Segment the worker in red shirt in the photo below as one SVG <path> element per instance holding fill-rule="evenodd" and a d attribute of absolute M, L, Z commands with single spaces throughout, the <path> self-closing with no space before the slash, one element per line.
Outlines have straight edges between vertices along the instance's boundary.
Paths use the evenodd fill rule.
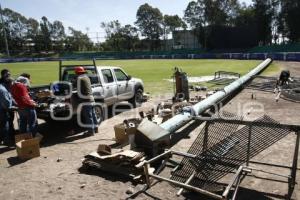
<path fill-rule="evenodd" d="M 11 86 L 11 91 L 12 95 L 16 102 L 19 109 L 18 111 L 20 118 L 20 132 L 23 133 L 32 133 L 33 137 L 36 135 L 37 131 L 37 117 L 35 108 L 37 105 L 32 99 L 29 94 L 28 88 L 30 87 L 30 75 L 28 74 L 22 74 L 22 76 L 18 77 L 12 87 Z"/>

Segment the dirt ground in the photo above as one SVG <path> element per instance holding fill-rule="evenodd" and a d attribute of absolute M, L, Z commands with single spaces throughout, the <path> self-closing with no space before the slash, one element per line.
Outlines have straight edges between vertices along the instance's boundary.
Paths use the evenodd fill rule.
<path fill-rule="evenodd" d="M 114 133 L 113 126 L 121 122 L 125 119 L 138 116 L 138 111 L 143 110 L 148 111 L 151 107 L 159 101 L 151 99 L 140 108 L 122 113 L 103 122 L 99 128 L 99 133 L 94 136 L 86 137 L 81 133 L 72 133 L 74 127 L 70 124 L 52 124 L 40 123 L 40 132 L 44 137 L 41 146 L 41 156 L 24 162 L 20 161 L 16 156 L 16 150 L 0 146 L 0 199 L 6 200 L 11 199 L 120 199 L 125 199 L 129 197 L 128 190 L 138 190 L 141 186 L 135 186 L 128 180 L 112 174 L 101 172 L 94 174 L 81 173 L 82 160 L 84 156 L 96 150 L 99 144 L 110 144 L 114 143 Z M 300 104 L 281 99 L 276 103 L 274 93 L 269 93 L 245 89 L 227 104 L 223 109 L 241 115 L 249 112 L 249 107 L 242 108 L 247 103 L 259 103 L 263 105 L 264 111 L 260 112 L 252 111 L 248 114 L 249 120 L 253 120 L 265 114 L 282 123 L 293 124 L 300 125 Z M 256 176 L 262 176 L 266 179 L 256 179 L 252 177 L 248 177 L 243 180 L 239 194 L 237 199 L 283 199 L 287 191 L 287 183 L 281 177 L 279 182 L 269 181 L 274 176 L 263 174 L 257 171 Z M 274 163 L 284 165 L 290 165 L 292 160 L 293 151 L 295 140 L 295 134 L 291 134 L 278 142 L 255 157 L 253 160 Z M 176 197 L 177 188 L 165 182 L 156 182 L 154 186 L 138 196 L 134 199 L 208 199 L 194 193 L 184 192 L 182 196 Z M 193 131 L 185 132 L 183 128 L 174 134 L 181 134 L 184 136 L 171 148 L 182 151 L 187 151 L 199 132 L 204 126 L 191 123 L 187 125 Z M 288 62 L 277 62 L 281 67 L 289 69 L 292 75 L 300 77 L 300 63 Z M 277 173 L 289 175 L 289 171 L 270 167 L 264 167 L 260 169 L 268 170 Z M 300 186 L 296 185 L 295 192 L 293 196 L 294 199 L 300 199 Z M 167 169 L 161 173 L 168 177 Z M 251 99 L 253 92 L 257 98 L 255 100 Z M 221 181 L 225 182 L 230 177 L 224 177 Z M 296 182 L 300 182 L 300 177 L 298 174 Z M 243 113 L 237 113 L 242 110 Z"/>

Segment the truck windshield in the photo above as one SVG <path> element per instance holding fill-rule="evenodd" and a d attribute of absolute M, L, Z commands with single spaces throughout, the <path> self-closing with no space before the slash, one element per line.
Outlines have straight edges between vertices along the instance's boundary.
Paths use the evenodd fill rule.
<path fill-rule="evenodd" d="M 118 69 L 114 69 L 115 75 L 117 79 L 117 81 L 126 81 L 128 79 L 127 76 L 122 70 Z"/>

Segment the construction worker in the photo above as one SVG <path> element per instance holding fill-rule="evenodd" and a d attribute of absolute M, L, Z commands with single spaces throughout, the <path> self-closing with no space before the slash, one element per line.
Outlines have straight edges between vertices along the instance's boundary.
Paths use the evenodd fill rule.
<path fill-rule="evenodd" d="M 288 82 L 293 80 L 290 77 L 290 71 L 288 70 L 282 70 L 278 79 L 276 83 L 275 89 L 274 92 L 275 94 L 279 89 L 279 93 L 280 91 L 282 86 L 287 85 L 290 83 Z"/>
<path fill-rule="evenodd" d="M 10 113 L 13 107 L 13 99 L 10 93 L 6 88 L 7 87 L 9 87 L 12 85 L 13 81 L 11 78 L 6 78 L 5 81 L 0 84 L 0 142 L 2 142 L 3 141 L 5 145 L 11 146 L 13 143 L 13 131 L 11 130 L 10 121 L 11 123 L 10 117 Z M 5 87 L 3 83 L 7 86 Z"/>
<path fill-rule="evenodd" d="M 77 86 L 79 101 L 80 103 L 84 103 L 82 105 L 81 116 L 83 116 L 85 121 L 85 126 L 87 126 L 87 135 L 93 135 L 98 132 L 97 121 L 94 106 L 95 101 L 92 92 L 91 82 L 90 79 L 86 73 L 85 69 L 81 66 L 77 66 L 79 67 L 75 67 L 75 72 L 78 77 L 77 78 Z"/>
<path fill-rule="evenodd" d="M 31 75 L 27 74 L 21 74 L 25 76 L 22 76 L 18 77 L 15 82 L 11 88 L 11 91 L 12 95 L 16 102 L 18 107 L 18 111 L 20 118 L 20 133 L 32 133 L 32 134 L 34 138 L 37 132 L 37 117 L 35 108 L 37 105 L 32 99 L 29 94 L 28 88 L 30 87 L 30 81 L 28 77 Z"/>
<path fill-rule="evenodd" d="M 12 89 L 10 87 L 11 83 L 11 74 L 9 70 L 7 69 L 3 69 L 2 71 L 1 69 L 1 73 L 0 84 L 1 84 L 6 88 L 8 92 L 12 92 L 10 90 Z M 16 131 L 15 130 L 13 121 L 14 121 L 15 114 L 13 110 L 11 108 L 9 111 L 8 109 L 9 121 L 9 129 L 10 135 L 13 139 Z M 13 103 L 15 106 L 15 103 L 13 99 Z"/>
<path fill-rule="evenodd" d="M 4 86 L 6 81 L 7 83 L 7 81 L 10 77 L 11 75 L 9 70 L 8 69 L 4 69 L 0 71 L 2 72 L 1 73 L 0 84 L 4 84 Z"/>

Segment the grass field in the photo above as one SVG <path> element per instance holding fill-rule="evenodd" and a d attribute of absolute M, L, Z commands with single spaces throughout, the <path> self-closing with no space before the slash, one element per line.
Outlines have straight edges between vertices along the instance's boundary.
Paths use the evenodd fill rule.
<path fill-rule="evenodd" d="M 237 60 L 101 60 L 97 61 L 97 65 L 112 66 L 120 66 L 129 74 L 135 77 L 141 78 L 145 84 L 145 91 L 154 94 L 160 94 L 166 92 L 172 92 L 172 85 L 173 84 L 163 79 L 169 79 L 172 75 L 174 67 L 179 67 L 190 76 L 196 76 L 213 75 L 215 71 L 223 70 L 226 71 L 230 71 L 245 74 L 259 64 L 262 61 L 257 61 L 249 60 L 251 61 Z M 58 62 L 30 62 L 18 63 L 0 64 L 0 69 L 7 68 L 12 71 L 13 78 L 24 72 L 30 73 L 32 77 L 32 85 L 49 84 L 49 83 L 58 79 Z M 276 72 L 280 69 L 276 64 L 272 64 L 264 73 L 269 74 Z M 70 62 L 63 62 L 70 64 L 87 64 L 92 63 L 89 61 L 74 61 Z"/>

